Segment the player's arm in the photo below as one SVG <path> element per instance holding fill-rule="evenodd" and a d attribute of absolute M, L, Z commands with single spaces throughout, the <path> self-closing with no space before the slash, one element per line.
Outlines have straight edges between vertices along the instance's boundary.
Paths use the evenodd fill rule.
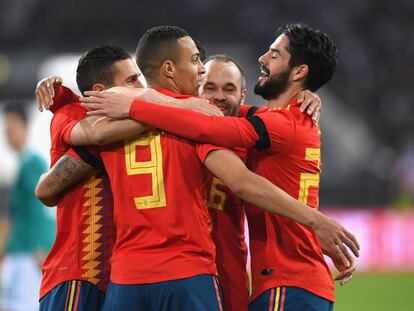
<path fill-rule="evenodd" d="M 296 98 L 298 103 L 300 111 L 307 113 L 313 120 L 314 124 L 318 125 L 319 123 L 321 112 L 323 111 L 323 107 L 321 99 L 317 93 L 314 93 L 308 90 L 301 90 L 298 94 Z M 239 117 L 247 118 L 254 115 L 259 108 L 258 106 L 254 106 L 243 104 L 240 106 Z"/>
<path fill-rule="evenodd" d="M 223 115 L 219 108 L 210 104 L 208 100 L 195 97 L 181 96 L 181 99 L 174 98 L 163 94 L 153 89 L 149 88 L 145 89 L 141 88 L 114 87 L 107 90 L 101 91 L 89 91 L 85 92 L 86 97 L 81 98 L 84 107 L 92 110 L 88 112 L 88 115 L 93 115 L 106 116 L 112 119 L 124 119 L 129 118 L 129 112 L 130 104 L 134 100 L 139 100 L 153 103 L 161 106 L 172 107 L 177 107 L 198 112 L 209 115 Z"/>
<path fill-rule="evenodd" d="M 131 106 L 130 113 L 130 119 L 139 120 L 160 129 L 164 130 L 191 140 L 223 146 L 231 148 L 240 147 L 249 149 L 255 146 L 260 147 L 261 141 L 261 135 L 265 130 L 264 125 L 256 115 L 247 119 L 234 117 L 208 116 L 193 111 L 189 111 L 172 107 L 163 107 L 146 102 L 140 101 L 134 101 Z M 255 126 L 264 127 L 256 130 Z"/>
<path fill-rule="evenodd" d="M 342 262 L 344 266 L 349 267 L 352 257 L 349 253 L 345 245 L 349 247 L 356 256 L 359 256 L 359 245 L 355 237 L 343 227 L 339 224 L 318 211 L 303 204 L 296 200 L 288 194 L 264 178 L 251 172 L 237 155 L 227 150 L 214 150 L 209 153 L 204 162 L 206 166 L 213 174 L 219 178 L 229 187 L 232 192 L 240 198 L 262 209 L 278 215 L 283 216 L 307 226 L 313 229 L 318 237 L 323 251 L 331 257 L 337 262 Z"/>
<path fill-rule="evenodd" d="M 148 126 L 140 122 L 137 122 L 129 119 L 119 120 L 114 120 L 104 117 L 90 116 L 81 120 L 71 129 L 69 143 L 74 146 L 91 145 L 104 145 L 123 140 L 134 138 L 146 130 Z"/>
<path fill-rule="evenodd" d="M 203 115 L 194 111 L 189 111 L 175 107 L 163 106 L 145 101 L 139 100 L 114 92 L 87 92 L 94 95 L 81 99 L 85 107 L 95 110 L 87 114 L 96 114 L 108 116 L 112 118 L 120 118 L 129 113 L 130 118 L 189 139 L 229 147 L 239 147 L 250 148 L 256 145 L 260 138 L 250 120 L 257 121 L 258 117 L 254 116 L 248 120 L 239 118 L 212 116 Z"/>
<path fill-rule="evenodd" d="M 41 176 L 36 187 L 35 192 L 36 197 L 45 205 L 51 207 L 57 205 L 57 199 L 59 194 L 73 186 L 86 177 L 90 176 L 94 171 L 93 166 L 71 155 L 66 154 L 62 156 L 50 170 Z"/>
<path fill-rule="evenodd" d="M 194 111 L 185 111 L 182 109 L 174 109 L 174 107 L 161 107 L 148 102 L 136 99 L 120 92 L 103 91 L 101 92 L 87 92 L 90 97 L 80 99 L 86 107 L 93 110 L 87 114 L 104 115 L 113 118 L 123 118 L 127 117 L 128 111 L 131 119 L 144 122 L 153 126 L 189 139 L 229 147 L 239 147 L 250 148 L 254 146 L 259 148 L 263 148 L 260 135 L 265 134 L 266 128 L 259 118 L 255 116 L 249 118 L 247 122 L 238 118 L 228 118 L 224 119 L 213 116 L 200 115 L 194 112 L 197 111 L 194 107 L 201 107 L 202 103 L 186 107 L 182 100 L 179 107 L 188 109 Z M 321 107 L 320 99 L 316 94 L 303 92 L 301 99 L 302 107 L 307 107 L 315 113 L 319 114 Z"/>

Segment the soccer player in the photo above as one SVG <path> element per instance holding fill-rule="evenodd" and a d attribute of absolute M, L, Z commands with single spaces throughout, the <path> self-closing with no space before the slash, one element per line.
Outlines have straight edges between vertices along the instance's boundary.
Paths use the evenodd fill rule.
<path fill-rule="evenodd" d="M 311 119 L 299 111 L 296 96 L 299 91 L 305 88 L 315 91 L 331 79 L 336 67 L 336 47 L 327 35 L 299 24 L 283 26 L 279 29 L 277 38 L 268 51 L 259 60 L 261 67 L 261 74 L 255 92 L 268 100 L 268 110 L 257 114 L 247 119 L 235 118 L 208 117 L 182 110 L 162 107 L 136 100 L 131 104 L 131 99 L 123 101 L 112 92 L 93 94 L 97 97 L 84 101 L 91 103 L 90 108 L 97 109 L 97 113 L 120 117 L 130 117 L 191 139 L 232 147 L 238 146 L 250 149 L 248 156 L 249 167 L 255 172 L 273 182 L 294 197 L 314 208 L 318 207 L 318 194 L 320 167 L 320 129 L 312 123 Z M 341 277 L 347 278 L 352 275 L 353 267 L 352 258 L 343 243 L 350 246 L 355 255 L 359 255 L 357 248 L 349 239 L 355 240 L 350 234 L 334 247 L 326 247 L 322 240 L 318 241 L 314 231 L 307 227 L 284 218 L 248 207 L 252 262 L 253 290 L 250 310 L 268 310 L 272 308 L 284 308 L 284 310 L 332 310 L 334 298 L 334 288 L 331 274 L 324 260 L 319 242 L 324 252 L 333 258 L 335 264 L 342 272 Z M 337 256 L 341 251 L 348 258 L 348 262 Z"/>
<path fill-rule="evenodd" d="M 208 204 L 212 225 L 212 237 L 216 247 L 216 264 L 222 287 L 225 310 L 243 311 L 248 309 L 249 297 L 249 285 L 246 267 L 247 261 L 247 249 L 244 232 L 245 224 L 245 214 L 242 201 L 229 190 L 222 181 L 210 173 L 208 178 L 209 182 Z M 205 63 L 205 80 L 200 88 L 200 97 L 208 100 L 221 109 L 225 116 L 239 116 L 240 107 L 244 102 L 247 92 L 244 73 L 239 64 L 233 59 L 225 55 L 216 55 L 209 58 Z M 236 152 L 241 159 L 245 159 L 246 151 L 239 148 Z M 244 106 L 246 113 L 250 110 L 252 106 Z"/>
<path fill-rule="evenodd" d="M 100 310 L 109 278 L 110 270 L 109 260 L 114 242 L 113 201 L 108 178 L 102 171 L 91 172 L 92 166 L 82 162 L 75 152 L 69 150 L 68 138 L 67 133 L 78 121 L 85 117 L 85 110 L 75 104 L 70 106 L 62 107 L 56 111 L 51 122 L 51 164 L 54 165 L 59 159 L 54 176 L 42 176 L 45 181 L 45 187 L 38 186 L 36 191 L 39 198 L 46 197 L 47 187 L 60 189 L 59 179 L 64 179 L 75 177 L 74 183 L 78 182 L 71 190 L 54 199 L 44 201 L 49 205 L 53 205 L 57 200 L 57 232 L 55 242 L 43 266 L 43 276 L 40 293 L 40 310 Z M 132 87 L 142 86 L 137 78 L 140 74 L 137 67 L 128 54 L 120 48 L 112 46 L 102 46 L 90 50 L 83 55 L 79 62 L 77 69 L 77 85 L 82 92 L 93 89 L 100 90 L 117 85 Z M 98 167 L 99 163 L 86 148 L 78 148 L 76 152 L 83 153 L 83 158 L 88 157 L 88 163 Z M 68 97 L 66 101 L 76 101 L 76 97 Z M 62 90 L 55 96 L 65 96 Z M 42 89 L 38 90 L 36 95 L 41 96 Z M 75 176 L 74 168 L 79 169 Z M 79 182 L 81 176 L 87 177 Z M 66 169 L 62 168 L 65 163 Z"/>
<path fill-rule="evenodd" d="M 236 196 L 217 178 L 209 173 L 209 188 L 208 202 L 209 212 L 212 222 L 212 235 L 216 248 L 216 262 L 223 293 L 225 310 L 247 310 L 249 299 L 248 293 L 249 289 L 248 278 L 246 267 L 247 253 L 244 232 L 245 213 L 242 201 Z M 232 58 L 226 55 L 215 55 L 208 58 L 204 63 L 206 72 L 204 82 L 200 88 L 200 97 L 210 100 L 214 105 L 220 108 L 225 116 L 238 116 L 242 117 L 251 116 L 257 111 L 258 107 L 243 104 L 247 94 L 245 77 L 242 67 Z M 304 107 L 312 104 L 312 109 L 319 109 L 319 97 L 313 98 L 316 94 L 306 96 L 306 100 L 311 103 L 304 103 Z M 245 159 L 246 155 L 246 150 L 239 148 L 235 150 L 240 158 Z M 307 91 L 302 91 L 301 96 Z"/>

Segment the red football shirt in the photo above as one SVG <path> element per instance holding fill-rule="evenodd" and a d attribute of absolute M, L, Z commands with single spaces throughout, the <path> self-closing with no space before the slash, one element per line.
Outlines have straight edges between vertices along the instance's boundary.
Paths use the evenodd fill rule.
<path fill-rule="evenodd" d="M 210 233 L 210 222 L 205 200 L 206 194 L 206 172 L 202 162 L 209 151 L 195 143 L 158 130 L 152 130 L 134 139 L 113 144 L 102 149 L 101 155 L 111 182 L 112 190 L 114 194 L 114 216 L 116 228 L 116 240 L 111 261 L 111 281 L 120 284 L 135 284 L 152 283 L 184 278 L 202 274 L 216 274 L 215 257 L 215 249 Z M 178 98 L 189 98 L 164 90 L 160 90 L 163 94 Z"/>
<path fill-rule="evenodd" d="M 228 187 L 224 185 L 222 181 L 210 173 L 208 178 L 209 182 L 208 205 L 212 224 L 212 235 L 216 248 L 216 263 L 223 294 L 225 309 L 228 310 L 247 311 L 249 300 L 249 285 L 246 267 L 247 259 L 247 249 L 244 232 L 245 222 L 245 213 L 242 201 L 230 191 Z M 246 151 L 237 149 L 237 153 L 244 161 L 246 156 Z"/>
<path fill-rule="evenodd" d="M 109 280 L 110 268 L 109 261 L 114 241 L 113 209 L 113 201 L 108 178 L 100 174 L 91 177 L 63 194 L 59 199 L 57 207 L 57 229 L 55 242 L 43 265 L 43 275 L 40 292 L 40 299 L 59 283 L 70 280 L 81 280 L 88 281 L 98 286 L 100 290 L 105 291 Z M 55 98 L 57 106 L 53 105 L 55 113 L 51 123 L 51 161 L 52 165 L 64 154 L 69 152 L 72 156 L 76 154 L 70 151 L 69 138 L 70 131 L 77 122 L 85 117 L 85 110 L 77 103 L 59 108 L 62 104 L 67 103 L 71 91 L 66 88 L 65 94 L 59 92 Z"/>
<path fill-rule="evenodd" d="M 131 106 L 130 117 L 190 139 L 231 147 L 256 148 L 249 153 L 248 164 L 251 170 L 266 178 L 294 197 L 314 208 L 318 205 L 318 198 L 320 163 L 320 129 L 314 125 L 309 117 L 301 112 L 295 100 L 285 107 L 261 112 L 246 119 L 241 118 L 206 116 L 194 112 L 168 107 L 162 107 L 137 100 Z M 334 300 L 334 285 L 330 271 L 325 262 L 317 239 L 313 231 L 307 227 L 281 217 L 257 210 L 248 214 L 252 260 L 253 287 L 252 300 L 264 291 L 275 286 L 297 286 L 332 301 Z"/>

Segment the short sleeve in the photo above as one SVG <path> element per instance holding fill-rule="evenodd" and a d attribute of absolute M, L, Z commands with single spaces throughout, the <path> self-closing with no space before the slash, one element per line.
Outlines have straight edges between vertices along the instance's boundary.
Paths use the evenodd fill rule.
<path fill-rule="evenodd" d="M 233 148 L 235 149 L 209 144 L 197 144 L 196 147 L 197 153 L 199 157 L 200 160 L 204 163 L 209 153 L 216 150 L 226 150 L 234 153 L 238 156 L 245 162 L 246 160 L 246 149 L 242 148 Z"/>
<path fill-rule="evenodd" d="M 70 134 L 74 126 L 82 119 L 86 117 L 86 109 L 76 105 L 72 105 L 63 107 L 56 112 L 52 120 L 51 127 L 51 135 L 53 140 L 60 144 L 70 145 Z"/>
<path fill-rule="evenodd" d="M 230 149 L 225 147 L 209 144 L 197 144 L 196 147 L 197 152 L 198 156 L 202 163 L 204 163 L 209 153 L 216 150 L 226 150 L 233 151 Z"/>
<path fill-rule="evenodd" d="M 239 117 L 243 117 L 244 119 L 248 114 L 249 112 L 254 106 L 249 105 L 245 104 L 241 105 L 240 104 Z"/>
<path fill-rule="evenodd" d="M 263 122 L 269 141 L 269 147 L 271 151 L 278 152 L 286 152 L 290 150 L 293 139 L 295 134 L 295 130 L 296 126 L 295 121 L 290 112 L 284 109 L 280 109 L 282 110 L 264 112 L 255 115 L 255 118 L 259 118 Z"/>
<path fill-rule="evenodd" d="M 58 110 L 66 105 L 70 104 L 74 102 L 78 102 L 79 100 L 79 96 L 74 93 L 68 88 L 62 85 L 60 85 L 53 99 L 53 104 L 54 105 L 50 106 L 50 111 L 55 114 Z"/>

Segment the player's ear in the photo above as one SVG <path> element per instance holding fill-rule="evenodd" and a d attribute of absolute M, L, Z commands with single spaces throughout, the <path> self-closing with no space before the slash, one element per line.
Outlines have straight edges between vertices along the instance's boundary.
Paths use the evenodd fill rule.
<path fill-rule="evenodd" d="M 240 103 L 241 105 L 244 104 L 247 94 L 247 89 L 243 89 L 241 93 L 241 98 Z"/>
<path fill-rule="evenodd" d="M 175 74 L 175 68 L 174 63 L 170 60 L 166 60 L 162 63 L 161 67 L 161 71 L 163 75 L 169 78 L 174 78 Z"/>
<path fill-rule="evenodd" d="M 93 85 L 92 90 L 95 91 L 101 91 L 105 89 L 105 86 L 104 85 L 100 83 L 97 83 Z"/>
<path fill-rule="evenodd" d="M 294 81 L 298 81 L 304 79 L 308 74 L 309 69 L 308 65 L 304 64 L 300 64 L 302 65 L 295 66 L 292 70 L 292 80 Z"/>

